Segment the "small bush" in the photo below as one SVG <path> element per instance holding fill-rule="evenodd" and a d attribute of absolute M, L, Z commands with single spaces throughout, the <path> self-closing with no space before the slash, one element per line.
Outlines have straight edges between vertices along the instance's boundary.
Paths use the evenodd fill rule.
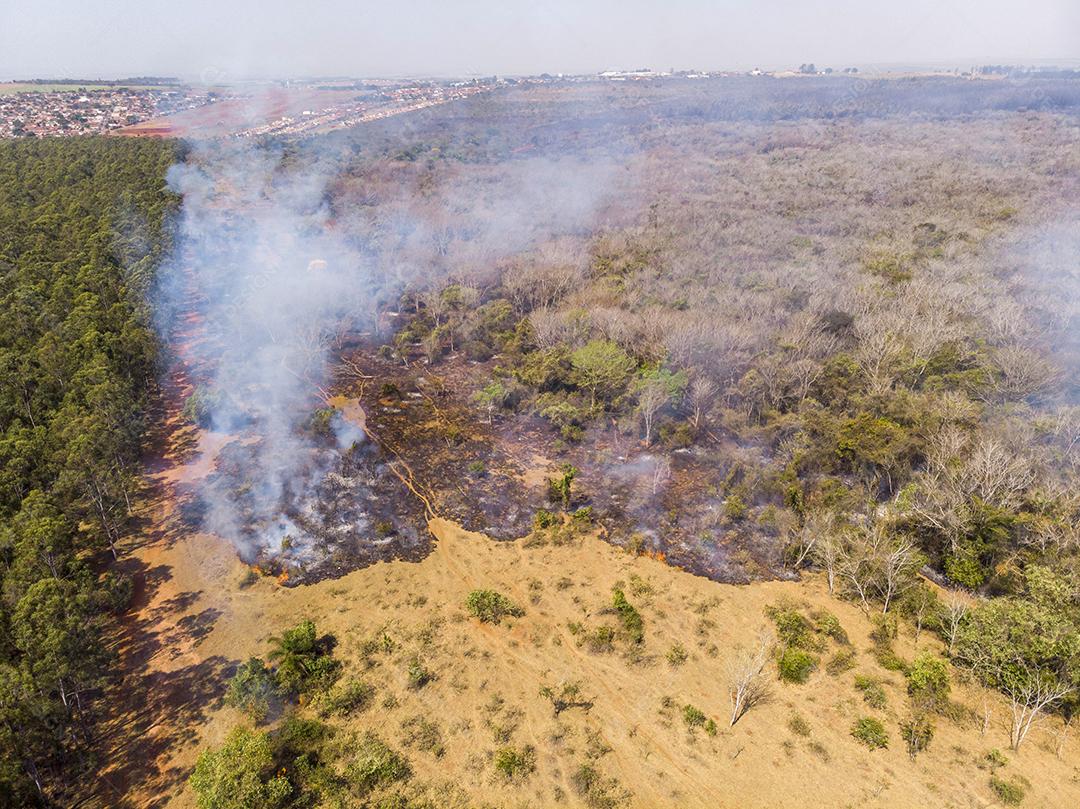
<path fill-rule="evenodd" d="M 434 722 L 428 720 L 421 716 L 414 716 L 402 722 L 402 745 L 430 753 L 437 757 L 441 757 L 445 751 L 439 726 Z"/>
<path fill-rule="evenodd" d="M 851 648 L 846 648 L 837 651 L 829 660 L 826 664 L 825 669 L 831 676 L 836 676 L 852 669 L 855 665 L 856 651 Z"/>
<path fill-rule="evenodd" d="M 925 710 L 939 711 L 947 704 L 950 690 L 950 679 L 948 666 L 946 662 L 927 653 L 923 653 L 914 660 L 907 674 L 908 692 L 915 704 Z"/>
<path fill-rule="evenodd" d="M 1025 792 L 1022 786 L 1014 782 L 1004 780 L 992 775 L 990 779 L 990 786 L 1004 805 L 1013 806 L 1019 805 L 1024 798 Z"/>
<path fill-rule="evenodd" d="M 927 749 L 934 734 L 933 725 L 927 715 L 918 715 L 901 724 L 901 734 L 910 757 L 913 761 L 919 752 Z"/>
<path fill-rule="evenodd" d="M 674 667 L 680 666 L 687 661 L 689 655 L 686 649 L 681 643 L 675 642 L 665 656 L 669 664 Z"/>
<path fill-rule="evenodd" d="M 849 643 L 849 638 L 836 616 L 827 610 L 819 610 L 812 614 L 814 621 L 814 627 L 817 632 L 824 635 L 845 646 Z"/>
<path fill-rule="evenodd" d="M 879 720 L 871 717 L 862 717 L 853 724 L 851 731 L 852 736 L 870 749 L 883 749 L 888 747 L 888 736 L 884 726 Z"/>
<path fill-rule="evenodd" d="M 518 617 L 524 615 L 524 610 L 502 594 L 492 590 L 474 590 L 468 596 L 465 604 L 467 611 L 482 622 L 487 623 L 499 624 L 503 617 L 509 616 Z"/>
<path fill-rule="evenodd" d="M 636 644 L 642 643 L 644 639 L 644 621 L 637 609 L 627 601 L 622 590 L 616 587 L 613 591 L 613 606 L 619 616 L 624 634 L 629 641 Z"/>
<path fill-rule="evenodd" d="M 591 763 L 584 763 L 571 774 L 571 783 L 576 791 L 582 798 L 589 809 L 613 809 L 628 799 L 629 795 L 626 791 L 620 788 L 618 783 L 615 779 L 603 776 L 601 772 Z"/>
<path fill-rule="evenodd" d="M 805 651 L 789 647 L 784 650 L 778 662 L 779 676 L 781 680 L 790 683 L 805 683 L 816 666 L 818 661 L 817 657 Z"/>
<path fill-rule="evenodd" d="M 356 747 L 351 761 L 345 766 L 344 773 L 345 779 L 358 794 L 364 797 L 376 788 L 411 778 L 411 768 L 406 760 L 399 754 L 390 748 L 373 734 L 367 734 Z"/>
<path fill-rule="evenodd" d="M 511 747 L 502 748 L 495 754 L 495 770 L 509 780 L 516 780 L 524 777 L 534 772 L 536 758 L 535 751 L 530 745 L 519 749 Z"/>
<path fill-rule="evenodd" d="M 769 608 L 766 612 L 776 625 L 778 638 L 785 646 L 797 649 L 816 651 L 820 650 L 820 645 L 815 637 L 814 626 L 806 617 L 793 608 Z"/>
<path fill-rule="evenodd" d="M 862 694 L 865 703 L 871 707 L 877 709 L 884 709 L 887 704 L 887 696 L 880 681 L 874 678 L 863 675 L 857 675 L 855 679 L 855 686 Z"/>
<path fill-rule="evenodd" d="M 688 728 L 692 730 L 705 724 L 707 719 L 706 715 L 693 705 L 687 704 L 682 708 L 682 716 L 684 721 Z"/>
<path fill-rule="evenodd" d="M 332 715 L 343 716 L 363 710 L 369 706 L 375 694 L 375 688 L 365 681 L 355 678 L 351 678 L 335 685 L 318 701 L 318 713 L 324 717 Z"/>
<path fill-rule="evenodd" d="M 534 530 L 544 530 L 555 525 L 557 521 L 556 517 L 551 511 L 544 509 L 540 509 L 535 512 L 533 519 L 533 526 Z"/>
<path fill-rule="evenodd" d="M 788 722 L 788 728 L 796 735 L 805 737 L 810 735 L 811 731 L 811 727 L 805 718 L 801 714 L 793 713 Z"/>
<path fill-rule="evenodd" d="M 435 679 L 434 673 L 425 667 L 419 659 L 414 657 L 410 662 L 407 673 L 408 688 L 415 690 L 419 690 Z"/>
<path fill-rule="evenodd" d="M 890 645 L 884 645 L 880 644 L 874 647 L 873 655 L 875 659 L 881 667 L 889 671 L 904 672 L 907 667 L 906 662 L 896 654 Z"/>
<path fill-rule="evenodd" d="M 270 711 L 273 702 L 278 699 L 279 693 L 274 675 L 261 658 L 253 657 L 246 662 L 240 665 L 230 682 L 225 697 L 225 704 L 244 712 L 257 724 L 265 720 Z"/>
<path fill-rule="evenodd" d="M 985 760 L 993 773 L 997 768 L 1005 766 L 1008 762 L 1007 757 L 996 748 L 991 750 L 985 755 Z"/>

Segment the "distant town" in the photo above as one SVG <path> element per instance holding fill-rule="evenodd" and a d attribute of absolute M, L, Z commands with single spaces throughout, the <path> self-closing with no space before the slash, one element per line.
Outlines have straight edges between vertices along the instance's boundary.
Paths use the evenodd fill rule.
<path fill-rule="evenodd" d="M 67 136 L 110 134 L 130 136 L 237 138 L 314 134 L 416 110 L 519 84 L 718 79 L 736 76 L 796 77 L 803 76 L 858 76 L 859 68 L 821 68 L 807 62 L 794 69 L 781 71 L 730 71 L 626 69 L 579 75 L 547 74 L 525 77 L 493 77 L 463 80 L 300 80 L 222 85 L 190 86 L 171 78 L 143 77 L 121 80 L 30 80 L 0 83 L 0 138 Z M 1041 74 L 1065 71 L 988 64 L 965 71 L 951 70 L 946 74 L 972 79 L 994 79 L 1037 71 Z"/>

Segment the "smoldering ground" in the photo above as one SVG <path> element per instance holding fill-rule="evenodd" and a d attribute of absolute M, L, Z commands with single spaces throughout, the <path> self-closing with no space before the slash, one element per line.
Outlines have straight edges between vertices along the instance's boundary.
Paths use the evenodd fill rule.
<path fill-rule="evenodd" d="M 450 278 L 477 285 L 504 257 L 557 238 L 562 233 L 588 226 L 611 185 L 615 164 L 558 159 L 527 159 L 478 183 L 447 176 L 432 187 L 431 178 L 359 191 L 361 199 L 378 204 L 355 205 L 357 179 L 345 184 L 346 159 L 339 150 L 312 140 L 302 145 L 202 142 L 169 171 L 169 186 L 183 198 L 174 258 L 162 272 L 154 300 L 158 329 L 166 342 L 176 337 L 178 320 L 197 324 L 172 351 L 183 360 L 195 385 L 185 413 L 207 429 L 229 435 L 213 474 L 198 485 L 197 499 L 202 528 L 231 540 L 246 561 L 276 559 L 279 565 L 302 571 L 335 559 L 413 555 L 427 540 L 419 515 L 394 514 L 390 487 L 399 485 L 377 447 L 368 444 L 360 428 L 325 410 L 335 356 L 349 338 L 376 328 L 380 313 L 394 308 L 406 289 L 440 288 Z M 416 182 L 427 183 L 427 193 L 417 193 Z"/>

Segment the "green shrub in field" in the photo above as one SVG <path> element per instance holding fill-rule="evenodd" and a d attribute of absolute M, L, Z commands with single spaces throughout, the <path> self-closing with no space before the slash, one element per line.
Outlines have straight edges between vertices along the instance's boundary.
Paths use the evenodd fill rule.
<path fill-rule="evenodd" d="M 682 716 L 684 721 L 688 728 L 692 730 L 705 725 L 707 718 L 705 714 L 693 705 L 687 704 L 682 708 Z"/>
<path fill-rule="evenodd" d="M 666 654 L 666 658 L 669 664 L 673 667 L 681 666 L 688 658 L 688 652 L 681 643 L 675 642 Z"/>
<path fill-rule="evenodd" d="M 783 646 L 810 651 L 821 651 L 822 645 L 816 635 L 816 631 L 812 622 L 793 607 L 787 606 L 770 606 L 766 611 L 766 615 L 773 620 L 777 630 L 778 639 Z"/>
<path fill-rule="evenodd" d="M 818 661 L 818 657 L 803 650 L 789 647 L 784 649 L 778 661 L 779 676 L 781 680 L 791 683 L 805 683 L 816 666 Z"/>
<path fill-rule="evenodd" d="M 872 750 L 888 748 L 888 735 L 882 722 L 872 717 L 862 717 L 853 724 L 851 731 L 853 737 Z"/>
<path fill-rule="evenodd" d="M 522 748 L 505 747 L 496 752 L 494 763 L 496 771 L 509 780 L 517 780 L 534 772 L 536 758 L 535 751 L 530 745 Z"/>
<path fill-rule="evenodd" d="M 826 610 L 822 609 L 816 611 L 811 614 L 814 622 L 814 628 L 817 633 L 827 636 L 838 643 L 845 646 L 849 643 L 849 639 L 838 618 L 833 614 Z"/>
<path fill-rule="evenodd" d="M 407 677 L 408 687 L 413 690 L 419 690 L 436 678 L 435 674 L 424 666 L 422 662 L 415 656 L 410 662 L 407 672 Z"/>
<path fill-rule="evenodd" d="M 791 731 L 797 735 L 805 737 L 810 735 L 811 731 L 811 727 L 805 718 L 801 714 L 795 713 L 789 718 L 788 726 Z"/>
<path fill-rule="evenodd" d="M 474 590 L 468 596 L 465 603 L 467 611 L 482 622 L 488 623 L 499 624 L 504 617 L 508 616 L 519 617 L 524 615 L 524 610 L 505 596 L 493 590 Z"/>
<path fill-rule="evenodd" d="M 855 678 L 855 687 L 862 693 L 865 703 L 871 707 L 877 709 L 884 709 L 887 704 L 887 696 L 881 683 L 878 679 L 863 675 L 857 675 Z"/>
<path fill-rule="evenodd" d="M 325 717 L 330 715 L 343 716 L 363 710 L 369 706 L 375 693 L 375 688 L 368 683 L 357 678 L 351 678 L 335 685 L 318 700 L 318 711 L 320 715 Z"/>
<path fill-rule="evenodd" d="M 1010 806 L 1016 806 L 1020 804 L 1024 798 L 1025 792 L 1022 786 L 1014 782 L 1007 781 L 991 775 L 990 782 L 991 788 L 1003 804 Z"/>
<path fill-rule="evenodd" d="M 273 672 L 265 664 L 261 658 L 254 657 L 239 666 L 235 675 L 230 681 L 225 697 L 225 704 L 244 712 L 257 724 L 265 720 L 273 704 L 280 696 Z"/>
<path fill-rule="evenodd" d="M 351 760 L 345 765 L 344 772 L 345 780 L 358 795 L 365 796 L 378 787 L 385 786 L 411 777 L 411 768 L 407 760 L 380 740 L 376 735 L 368 733 L 353 749 Z"/>
<path fill-rule="evenodd" d="M 901 734 L 910 757 L 913 761 L 919 753 L 928 748 L 934 733 L 934 727 L 928 716 L 924 714 L 918 714 L 901 724 Z"/>
<path fill-rule="evenodd" d="M 622 590 L 616 587 L 613 591 L 613 607 L 619 616 L 623 632 L 626 638 L 633 643 L 641 643 L 644 639 L 644 620 L 636 608 L 628 602 Z"/>
<path fill-rule="evenodd" d="M 948 665 L 945 661 L 924 652 L 916 658 L 907 672 L 908 692 L 915 704 L 923 710 L 940 711 L 947 705 L 950 689 L 950 678 Z"/>
<path fill-rule="evenodd" d="M 825 668 L 828 674 L 835 676 L 850 670 L 855 666 L 856 651 L 851 648 L 845 648 L 837 651 L 827 662 Z"/>

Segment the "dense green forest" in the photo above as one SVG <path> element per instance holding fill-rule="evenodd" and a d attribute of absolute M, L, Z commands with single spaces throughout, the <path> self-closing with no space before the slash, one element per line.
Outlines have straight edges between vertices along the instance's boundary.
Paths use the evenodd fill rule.
<path fill-rule="evenodd" d="M 112 663 L 103 634 L 107 615 L 127 605 L 132 583 L 108 569 L 130 509 L 137 473 L 145 401 L 155 378 L 155 347 L 146 298 L 157 265 L 169 249 L 169 220 L 179 201 L 165 186 L 165 171 L 177 159 L 176 145 L 158 141 L 97 138 L 0 142 L 0 508 L 0 804 L 18 806 L 64 802 L 64 795 L 94 764 L 90 755 L 98 696 Z"/>

